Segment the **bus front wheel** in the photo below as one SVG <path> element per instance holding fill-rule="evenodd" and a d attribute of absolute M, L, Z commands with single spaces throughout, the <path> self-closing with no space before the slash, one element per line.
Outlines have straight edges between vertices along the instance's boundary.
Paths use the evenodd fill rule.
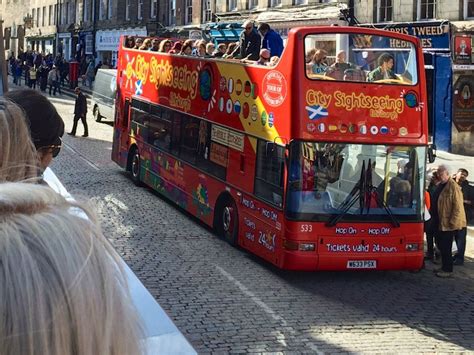
<path fill-rule="evenodd" d="M 133 148 L 131 152 L 130 172 L 132 181 L 136 184 L 135 185 L 139 186 L 141 185 L 140 174 L 140 156 L 139 152 L 137 148 Z"/>
<path fill-rule="evenodd" d="M 219 209 L 218 222 L 217 227 L 219 236 L 226 240 L 230 245 L 236 246 L 238 238 L 238 219 L 237 206 L 232 198 L 228 197 L 222 203 Z"/>

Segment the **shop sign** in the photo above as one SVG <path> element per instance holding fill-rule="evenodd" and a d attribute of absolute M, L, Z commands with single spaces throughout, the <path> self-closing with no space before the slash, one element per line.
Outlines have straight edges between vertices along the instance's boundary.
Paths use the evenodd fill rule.
<path fill-rule="evenodd" d="M 120 36 L 124 35 L 139 36 L 147 36 L 146 29 L 131 29 L 127 30 L 117 30 L 101 31 L 97 31 L 96 36 L 96 51 L 110 51 L 114 52 L 118 51 L 119 44 L 120 40 Z"/>
<path fill-rule="evenodd" d="M 459 132 L 466 131 L 474 131 L 474 75 L 461 75 L 455 83 L 454 88 L 453 122 Z"/>
<path fill-rule="evenodd" d="M 463 35 L 455 36 L 454 41 L 455 63 L 460 64 L 471 64 L 472 46 L 472 40 L 471 36 Z"/>
<path fill-rule="evenodd" d="M 411 35 L 419 38 L 423 48 L 442 50 L 450 50 L 450 45 L 449 24 L 445 22 L 430 22 L 428 23 L 405 23 L 385 25 L 375 25 L 375 27 L 384 29 L 393 32 Z"/>

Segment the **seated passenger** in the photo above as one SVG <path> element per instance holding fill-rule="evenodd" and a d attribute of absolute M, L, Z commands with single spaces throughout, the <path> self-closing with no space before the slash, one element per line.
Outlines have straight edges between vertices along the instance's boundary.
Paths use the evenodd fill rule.
<path fill-rule="evenodd" d="M 182 46 L 180 54 L 183 55 L 192 55 L 192 44 L 184 42 L 186 43 Z"/>
<path fill-rule="evenodd" d="M 206 57 L 213 57 L 213 54 L 215 50 L 215 46 L 214 43 L 210 42 L 206 44 Z"/>
<path fill-rule="evenodd" d="M 212 57 L 216 58 L 220 58 L 224 56 L 225 52 L 226 54 L 227 47 L 225 43 L 220 43 L 219 45 L 218 43 L 217 49 L 212 53 Z"/>
<path fill-rule="evenodd" d="M 2 322 L 0 329 L 1 352 L 5 354 L 49 354 L 53 355 L 68 354 L 84 355 L 89 354 L 143 354 L 143 346 L 140 342 L 143 337 L 143 330 L 139 316 L 132 303 L 122 262 L 119 257 L 101 231 L 95 215 L 87 208 L 75 202 L 69 202 L 46 185 L 17 183 L 0 183 L 0 283 L 2 287 L 0 307 Z"/>
<path fill-rule="evenodd" d="M 141 38 L 136 38 L 135 40 L 135 44 L 133 48 L 136 49 L 140 49 L 140 48 L 143 44 L 143 39 Z"/>
<path fill-rule="evenodd" d="M 223 56 L 223 58 L 229 59 L 233 59 L 235 55 L 237 55 L 240 51 L 240 46 L 239 42 L 233 42 L 228 45 L 226 52 Z"/>
<path fill-rule="evenodd" d="M 259 54 L 259 58 L 257 61 L 246 59 L 242 59 L 241 62 L 249 64 L 264 65 L 268 65 L 268 64 L 270 60 L 270 51 L 267 49 L 261 49 Z"/>
<path fill-rule="evenodd" d="M 160 46 L 161 44 L 159 40 L 160 39 L 154 38 L 153 38 L 151 42 L 151 48 L 148 50 L 152 51 L 157 52 L 160 50 Z"/>
<path fill-rule="evenodd" d="M 150 49 L 152 46 L 152 40 L 149 38 L 145 38 L 147 39 L 143 40 L 143 44 L 139 47 L 139 50 L 150 50 Z"/>
<path fill-rule="evenodd" d="M 134 36 L 126 36 L 125 41 L 124 47 L 127 48 L 134 48 L 135 46 L 135 41 L 133 37 Z"/>
<path fill-rule="evenodd" d="M 353 67 L 351 63 L 346 62 L 346 52 L 343 50 L 341 50 L 337 52 L 336 57 L 335 63 L 334 63 L 328 68 L 327 69 L 325 75 L 330 77 L 336 80 L 345 80 L 344 78 L 344 74 L 346 70 L 351 68 Z"/>
<path fill-rule="evenodd" d="M 328 67 L 328 66 L 325 61 L 326 59 L 327 52 L 323 49 L 317 49 L 315 53 L 312 60 L 311 65 L 311 74 L 322 75 L 324 75 Z"/>
<path fill-rule="evenodd" d="M 183 44 L 181 41 L 176 41 L 173 45 L 170 51 L 168 52 L 171 54 L 179 54 L 181 51 Z"/>
<path fill-rule="evenodd" d="M 171 50 L 172 46 L 172 42 L 170 40 L 166 39 L 164 40 L 163 40 L 159 43 L 159 47 L 158 51 L 163 53 L 167 53 Z"/>
<path fill-rule="evenodd" d="M 392 69 L 394 65 L 394 58 L 391 54 L 387 53 L 382 53 L 378 59 L 379 66 L 368 74 L 367 81 L 371 82 L 390 79 L 394 80 L 398 80 L 398 78 L 395 74 Z"/>
<path fill-rule="evenodd" d="M 266 64 L 269 66 L 276 66 L 278 63 L 280 59 L 278 56 L 274 56 L 272 57 L 271 57 L 269 62 Z"/>

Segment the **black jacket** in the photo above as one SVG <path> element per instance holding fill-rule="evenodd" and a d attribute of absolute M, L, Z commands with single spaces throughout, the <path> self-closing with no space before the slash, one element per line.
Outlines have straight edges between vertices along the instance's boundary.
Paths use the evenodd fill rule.
<path fill-rule="evenodd" d="M 261 43 L 262 39 L 254 28 L 251 33 L 247 36 L 243 30 L 240 36 L 240 59 L 258 60 L 261 47 Z"/>
<path fill-rule="evenodd" d="M 75 103 L 74 114 L 81 117 L 86 115 L 87 111 L 87 101 L 85 95 L 81 92 L 80 92 L 77 97 Z"/>

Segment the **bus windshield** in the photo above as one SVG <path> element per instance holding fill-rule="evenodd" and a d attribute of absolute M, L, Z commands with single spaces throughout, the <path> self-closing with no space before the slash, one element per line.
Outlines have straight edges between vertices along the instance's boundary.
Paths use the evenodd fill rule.
<path fill-rule="evenodd" d="M 418 82 L 416 52 L 415 46 L 410 42 L 387 36 L 380 36 L 356 33 L 329 33 L 325 34 L 313 34 L 305 37 L 305 67 L 307 77 L 314 80 L 327 80 L 365 82 L 371 82 L 385 84 L 414 85 Z"/>
<path fill-rule="evenodd" d="M 329 221 L 332 216 L 343 213 L 342 221 L 371 221 L 388 220 L 394 216 L 400 221 L 420 220 L 421 216 L 421 209 L 425 163 L 425 147 L 410 147 L 404 146 L 319 143 L 303 141 L 293 141 L 290 146 L 290 157 L 286 205 L 286 213 L 289 219 L 311 221 Z M 357 192 L 361 196 L 348 207 L 348 201 L 354 198 Z"/>

